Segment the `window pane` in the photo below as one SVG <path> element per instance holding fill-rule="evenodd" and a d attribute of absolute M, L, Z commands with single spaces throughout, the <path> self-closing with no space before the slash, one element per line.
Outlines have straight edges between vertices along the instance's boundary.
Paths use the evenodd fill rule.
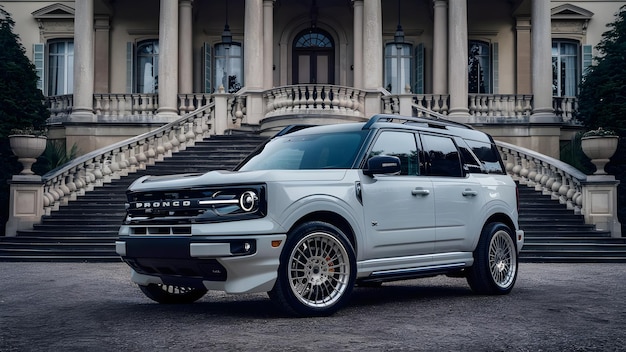
<path fill-rule="evenodd" d="M 158 92 L 158 41 L 154 40 L 150 40 L 139 43 L 137 50 L 137 85 L 136 92 L 144 94 L 152 94 Z"/>
<path fill-rule="evenodd" d="M 435 176 L 440 176 L 459 177 L 463 176 L 460 160 L 459 153 L 454 143 L 450 138 L 431 135 L 423 135 L 421 136 L 424 147 L 424 156 L 428 175 Z"/>
<path fill-rule="evenodd" d="M 56 95 L 71 94 L 73 91 L 73 42 L 70 40 L 56 40 L 48 44 L 48 70 L 47 95 Z"/>
<path fill-rule="evenodd" d="M 378 155 L 382 155 L 395 156 L 399 158 L 401 163 L 401 175 L 419 175 L 419 162 L 415 137 L 413 133 L 384 131 L 380 135 L 374 145 L 369 155 L 371 157 Z"/>

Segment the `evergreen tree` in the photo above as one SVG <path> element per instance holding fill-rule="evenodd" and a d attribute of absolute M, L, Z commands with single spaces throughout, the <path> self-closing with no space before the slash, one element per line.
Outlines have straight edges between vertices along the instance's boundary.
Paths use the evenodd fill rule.
<path fill-rule="evenodd" d="M 615 22 L 606 25 L 611 29 L 602 34 L 602 39 L 596 47 L 601 55 L 594 57 L 594 65 L 588 69 L 580 86 L 577 117 L 588 129 L 596 129 L 600 127 L 609 130 L 615 130 L 621 136 L 617 151 L 605 168 L 606 172 L 615 176 L 620 182 L 618 189 L 618 217 L 622 225 L 622 233 L 626 237 L 626 4 L 619 9 Z"/>
<path fill-rule="evenodd" d="M 626 132 L 626 5 L 620 8 L 616 21 L 607 25 L 611 29 L 603 34 L 600 42 L 596 47 L 600 55 L 594 58 L 595 64 L 589 67 L 580 86 L 578 98 L 579 107 L 577 117 L 588 129 L 595 129 L 599 127 Z"/>
<path fill-rule="evenodd" d="M 9 188 L 7 181 L 15 174 L 21 172 L 21 166 L 11 151 L 8 137 L 13 129 L 24 129 L 30 127 L 41 128 L 49 116 L 49 112 L 44 104 L 44 98 L 41 90 L 37 88 L 38 77 L 34 66 L 26 56 L 25 50 L 19 41 L 19 37 L 13 32 L 14 22 L 9 14 L 0 6 L 0 58 L 0 165 L 3 165 L 0 169 L 0 234 L 4 234 L 5 224 L 8 216 Z"/>

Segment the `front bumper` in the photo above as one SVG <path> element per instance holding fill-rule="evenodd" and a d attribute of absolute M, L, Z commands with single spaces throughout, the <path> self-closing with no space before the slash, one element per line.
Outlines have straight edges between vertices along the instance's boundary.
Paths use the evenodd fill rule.
<path fill-rule="evenodd" d="M 265 292 L 271 290 L 277 277 L 280 254 L 286 238 L 286 234 L 274 234 L 272 235 L 238 236 L 120 236 L 116 244 L 116 251 L 132 269 L 132 281 L 140 285 L 157 284 L 168 284 L 180 286 L 197 287 L 234 293 Z"/>

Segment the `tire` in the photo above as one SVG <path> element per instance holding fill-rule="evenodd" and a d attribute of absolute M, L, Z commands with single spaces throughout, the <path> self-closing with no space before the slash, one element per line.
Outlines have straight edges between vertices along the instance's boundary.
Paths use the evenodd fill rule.
<path fill-rule="evenodd" d="M 483 229 L 477 247 L 473 253 L 474 263 L 470 269 L 467 276 L 467 280 L 472 290 L 476 293 L 480 294 L 497 295 L 508 294 L 512 289 L 517 278 L 518 262 L 517 250 L 514 237 L 510 228 L 506 224 L 496 222 L 487 224 Z"/>
<path fill-rule="evenodd" d="M 353 289 L 356 275 L 356 260 L 353 248 L 341 230 L 327 223 L 314 221 L 305 223 L 294 229 L 289 235 L 281 256 L 276 283 L 272 290 L 268 293 L 273 302 L 289 315 L 298 316 L 329 316 L 346 304 Z"/>
<path fill-rule="evenodd" d="M 156 302 L 163 304 L 187 304 L 192 303 L 203 297 L 208 291 L 205 289 L 159 284 L 152 284 L 145 286 L 139 285 L 139 287 L 146 296 Z"/>

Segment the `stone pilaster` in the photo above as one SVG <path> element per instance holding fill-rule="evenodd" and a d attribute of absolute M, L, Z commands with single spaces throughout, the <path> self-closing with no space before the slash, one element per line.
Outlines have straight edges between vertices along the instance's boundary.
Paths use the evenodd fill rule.
<path fill-rule="evenodd" d="M 69 119 L 73 122 L 95 122 L 95 116 L 93 109 L 94 79 L 94 4 L 92 0 L 75 1 L 74 47 L 74 77 L 73 108 Z"/>
<path fill-rule="evenodd" d="M 467 16 L 467 0 L 455 0 L 449 2 L 449 38 L 448 36 L 449 49 L 448 53 L 449 59 L 449 79 L 450 101 L 449 117 L 460 122 L 465 122 L 469 119 L 468 96 L 468 39 Z"/>
<path fill-rule="evenodd" d="M 177 101 L 178 77 L 178 18 L 179 8 L 178 1 L 164 0 L 160 0 L 160 6 L 159 29 L 159 56 L 158 91 L 159 107 L 157 111 L 157 116 L 166 120 L 172 120 L 178 117 Z"/>
<path fill-rule="evenodd" d="M 532 0 L 531 16 L 532 32 L 532 77 L 533 111 L 529 121 L 532 123 L 550 123 L 557 122 L 557 118 L 552 107 L 552 72 L 551 49 L 552 45 L 551 40 L 551 2 L 543 0 Z"/>
<path fill-rule="evenodd" d="M 434 14 L 433 52 L 433 94 L 448 94 L 448 32 L 447 9 L 447 1 L 443 0 L 433 0 Z"/>

